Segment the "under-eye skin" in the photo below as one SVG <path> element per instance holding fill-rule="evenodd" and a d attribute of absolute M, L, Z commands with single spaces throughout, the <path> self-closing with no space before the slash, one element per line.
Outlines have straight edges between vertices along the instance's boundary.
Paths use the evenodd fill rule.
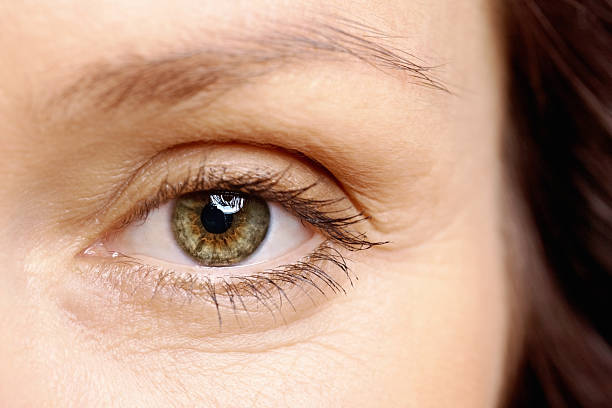
<path fill-rule="evenodd" d="M 172 228 L 178 244 L 192 257 L 198 262 L 206 266 L 224 266 L 238 263 L 253 253 L 258 247 L 264 238 L 268 229 L 270 218 L 270 212 L 265 201 L 258 198 L 234 192 L 196 192 L 179 197 L 176 202 L 172 217 Z"/>

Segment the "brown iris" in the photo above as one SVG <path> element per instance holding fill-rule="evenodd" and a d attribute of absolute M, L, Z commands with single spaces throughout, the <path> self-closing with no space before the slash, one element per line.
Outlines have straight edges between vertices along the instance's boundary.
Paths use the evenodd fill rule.
<path fill-rule="evenodd" d="M 177 199 L 172 218 L 172 226 L 175 237 L 180 246 L 192 257 L 200 263 L 209 266 L 221 266 L 235 264 L 250 256 L 259 246 L 267 233 L 270 217 L 269 208 L 265 201 L 258 198 L 234 192 L 197 192 L 182 196 Z"/>

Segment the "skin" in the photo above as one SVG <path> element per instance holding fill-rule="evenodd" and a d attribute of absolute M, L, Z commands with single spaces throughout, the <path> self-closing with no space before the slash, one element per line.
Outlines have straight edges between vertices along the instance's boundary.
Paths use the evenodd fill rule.
<path fill-rule="evenodd" d="M 506 264 L 504 185 L 499 151 L 504 119 L 503 65 L 492 6 L 484 0 L 423 2 L 389 1 L 177 1 L 62 1 L 5 1 L 0 3 L 0 170 L 3 192 L 0 196 L 0 344 L 0 406 L 15 406 L 434 407 L 491 407 L 499 405 L 514 360 L 508 352 L 517 329 L 513 324 L 512 274 Z M 159 185 L 160 164 L 134 178 L 128 192 L 103 211 L 100 204 L 141 165 L 161 151 L 169 151 L 170 182 L 201 154 L 229 168 L 255 163 L 275 169 L 294 164 L 292 183 L 324 176 L 326 181 L 315 193 L 326 199 L 344 195 L 353 207 L 371 218 L 356 227 L 373 241 L 391 241 L 386 245 L 348 254 L 357 283 L 344 294 L 331 294 L 312 305 L 296 292 L 297 312 L 282 310 L 285 323 L 256 313 L 251 326 L 228 323 L 219 329 L 212 306 L 177 305 L 166 299 L 157 303 L 125 298 L 79 274 L 79 251 L 110 228 L 114 220 Z M 386 34 L 374 37 L 386 49 L 401 49 L 434 68 L 426 72 L 450 92 L 428 86 L 405 71 L 384 67 L 370 55 L 362 59 L 318 51 L 307 58 L 244 68 L 230 59 L 233 75 L 255 74 L 238 86 L 220 86 L 209 100 L 194 94 L 169 108 L 163 103 L 133 102 L 108 110 L 90 99 L 99 89 L 84 87 L 77 96 L 61 92 L 91 67 L 120 66 L 132 56 L 153 59 L 193 49 L 253 50 L 256 37 L 260 51 L 271 47 L 271 38 L 289 27 L 310 27 L 319 24 L 339 26 L 355 35 L 368 36 L 364 25 Z M 362 26 L 348 25 L 337 16 L 360 22 Z M 182 144 L 179 154 L 171 148 Z"/>

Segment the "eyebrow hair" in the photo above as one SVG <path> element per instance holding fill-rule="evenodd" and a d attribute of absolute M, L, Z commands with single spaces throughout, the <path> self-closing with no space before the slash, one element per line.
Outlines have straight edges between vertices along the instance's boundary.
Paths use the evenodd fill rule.
<path fill-rule="evenodd" d="M 102 62 L 87 65 L 71 84 L 50 98 L 47 105 L 57 108 L 68 103 L 89 103 L 98 110 L 113 111 L 125 105 L 132 107 L 144 105 L 159 104 L 165 106 L 178 104 L 194 97 L 204 95 L 211 100 L 226 91 L 281 67 L 306 61 L 319 60 L 343 61 L 348 59 L 362 62 L 380 70 L 400 71 L 407 74 L 407 81 L 449 94 L 448 90 L 431 72 L 435 67 L 424 64 L 422 60 L 407 52 L 383 45 L 384 40 L 396 38 L 358 22 L 343 18 L 336 18 L 337 25 L 326 23 L 311 23 L 307 25 L 286 25 L 262 35 L 228 39 L 224 47 L 208 46 L 185 52 L 179 52 L 155 58 L 132 55 L 120 57 L 114 63 Z"/>

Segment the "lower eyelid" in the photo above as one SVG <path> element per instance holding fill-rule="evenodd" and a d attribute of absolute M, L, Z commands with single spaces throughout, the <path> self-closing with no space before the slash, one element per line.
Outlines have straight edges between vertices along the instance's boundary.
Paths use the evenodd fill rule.
<path fill-rule="evenodd" d="M 154 317 L 175 320 L 179 315 L 181 321 L 187 319 L 198 325 L 207 326 L 210 333 L 260 330 L 289 322 L 310 313 L 327 302 L 332 294 L 346 294 L 346 288 L 352 286 L 356 277 L 349 272 L 345 259 L 330 241 L 324 241 L 313 253 L 299 262 L 267 272 L 261 270 L 252 273 L 212 276 L 208 274 L 200 277 L 192 271 L 173 270 L 142 264 L 133 259 L 88 257 L 82 257 L 83 264 L 78 268 L 87 288 L 92 288 L 91 282 L 95 282 L 94 290 L 102 290 L 101 296 L 77 296 L 78 299 L 103 299 L 131 307 L 136 306 L 140 313 Z M 241 269 L 232 267 L 219 269 Z"/>

